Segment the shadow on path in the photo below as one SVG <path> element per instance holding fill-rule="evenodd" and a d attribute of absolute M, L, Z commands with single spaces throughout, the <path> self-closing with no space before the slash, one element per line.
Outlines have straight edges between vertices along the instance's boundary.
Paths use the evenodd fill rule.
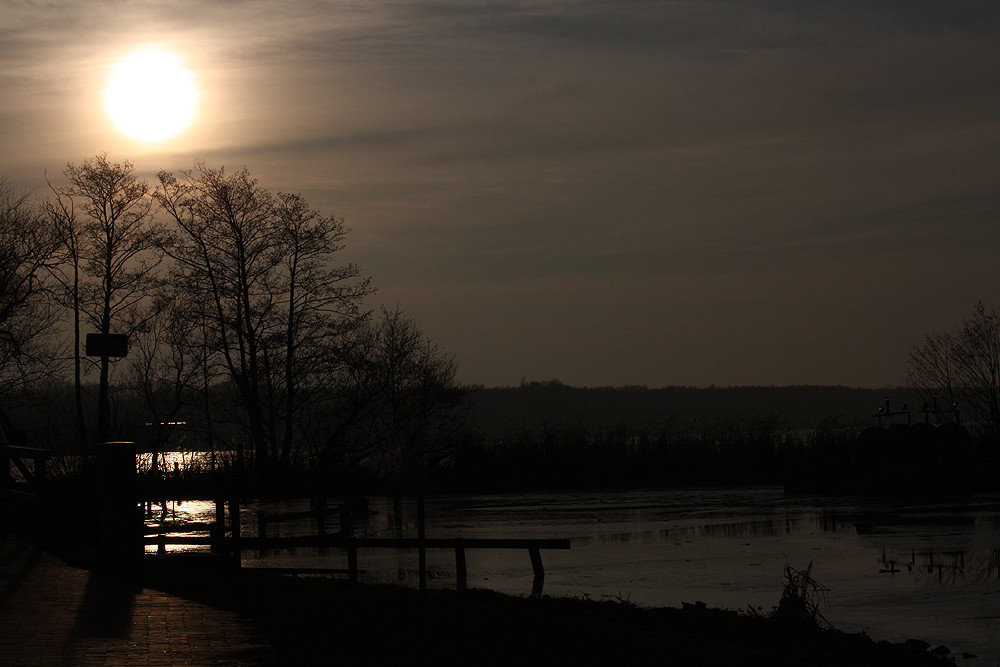
<path fill-rule="evenodd" d="M 7 534 L 0 535 L 0 581 L 3 585 L 0 589 L 0 604 L 5 604 L 29 576 L 42 557 L 42 549 L 28 542 L 17 540 L 10 540 Z"/>
<path fill-rule="evenodd" d="M 90 571 L 83 598 L 72 633 L 76 637 L 129 637 L 136 595 L 142 590 L 129 580 L 97 571 Z"/>

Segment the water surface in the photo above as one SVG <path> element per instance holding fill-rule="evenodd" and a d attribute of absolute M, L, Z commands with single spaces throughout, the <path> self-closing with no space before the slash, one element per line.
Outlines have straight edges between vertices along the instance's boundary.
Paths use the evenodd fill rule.
<path fill-rule="evenodd" d="M 980 656 L 962 664 L 995 665 L 1000 661 L 1000 494 L 988 494 L 957 498 L 854 498 L 786 497 L 779 487 L 585 493 L 442 496 L 427 498 L 427 537 L 498 537 L 569 538 L 572 549 L 543 551 L 546 594 L 597 599 L 621 599 L 647 606 L 672 606 L 702 601 L 713 607 L 769 612 L 781 597 L 785 565 L 804 570 L 811 565 L 814 578 L 829 589 L 823 614 L 835 627 L 893 641 L 916 638 Z M 525 550 L 468 550 L 468 585 L 523 595 L 531 591 L 532 569 Z M 363 581 L 417 584 L 417 553 L 409 550 L 364 549 L 358 555 Z M 357 526 L 357 535 L 416 537 L 416 513 L 413 501 L 404 501 L 401 525 L 397 524 L 390 498 L 373 498 L 368 519 Z M 244 553 L 245 566 L 346 567 L 346 556 L 338 550 L 297 549 L 291 552 Z M 455 587 L 454 553 L 447 550 L 428 550 L 429 586 Z M 256 511 L 274 513 L 307 509 L 307 501 L 247 505 L 242 516 L 244 534 L 256 534 Z M 213 520 L 212 503 L 188 502 L 175 507 L 179 519 Z M 309 534 L 317 529 L 310 519 L 270 526 L 269 535 Z"/>

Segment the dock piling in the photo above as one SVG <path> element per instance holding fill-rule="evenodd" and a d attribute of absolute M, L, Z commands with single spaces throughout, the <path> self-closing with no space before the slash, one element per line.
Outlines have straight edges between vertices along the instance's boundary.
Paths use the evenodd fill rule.
<path fill-rule="evenodd" d="M 459 591 L 467 589 L 467 568 L 464 544 L 459 540 L 456 544 L 455 548 L 456 570 L 456 586 Z"/>

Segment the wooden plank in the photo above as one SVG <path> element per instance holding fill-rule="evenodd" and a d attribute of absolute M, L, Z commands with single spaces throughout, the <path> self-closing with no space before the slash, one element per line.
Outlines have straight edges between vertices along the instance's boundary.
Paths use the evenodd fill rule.
<path fill-rule="evenodd" d="M 422 541 L 418 538 L 379 538 L 349 537 L 336 534 L 329 534 L 324 536 L 312 535 L 267 538 L 242 537 L 241 547 L 247 549 L 276 549 L 320 546 L 346 548 L 353 546 L 357 548 L 391 548 L 404 549 L 425 547 L 439 549 L 453 549 L 457 546 L 461 545 L 468 549 L 570 549 L 570 539 L 496 538 L 426 538 Z"/>
<path fill-rule="evenodd" d="M 167 443 L 155 446 L 143 443 L 136 443 L 136 454 L 155 454 L 180 453 L 194 457 L 198 455 L 206 455 L 211 452 L 208 450 L 197 450 Z M 185 422 L 171 423 L 167 422 L 165 426 L 173 428 L 180 428 L 186 426 Z M 147 427 L 153 424 L 147 423 Z"/>
<path fill-rule="evenodd" d="M 146 526 L 144 529 L 144 535 L 156 535 L 169 532 L 174 533 L 199 532 L 212 530 L 216 524 L 209 522 L 192 522 L 189 523 L 173 525 L 169 524 L 161 524 L 153 526 Z"/>
<path fill-rule="evenodd" d="M 326 506 L 321 510 L 311 510 L 291 512 L 276 514 L 266 514 L 266 522 L 271 523 L 281 521 L 311 518 L 315 518 L 321 515 L 328 515 L 340 512 L 340 505 L 335 506 Z"/>
<path fill-rule="evenodd" d="M 20 503 L 36 505 L 42 503 L 42 497 L 37 494 L 10 488 L 0 488 L 0 498 Z"/>
<path fill-rule="evenodd" d="M 44 483 L 46 474 L 46 461 L 51 457 L 51 452 L 46 449 L 9 445 L 0 445 L 0 483 L 8 486 L 14 482 L 13 477 L 10 472 L 10 463 L 14 464 L 21 474 L 25 481 L 39 487 Z M 33 459 L 33 468 L 29 471 L 23 459 Z"/>
<path fill-rule="evenodd" d="M 350 570 L 345 568 L 319 568 L 297 567 L 254 567 L 250 569 L 256 572 L 265 572 L 278 574 L 297 575 L 328 575 L 335 574 L 346 575 L 350 573 Z"/>
<path fill-rule="evenodd" d="M 143 536 L 143 544 L 186 545 L 198 546 L 201 545 L 212 545 L 216 539 L 208 535 L 165 535 L 160 534 Z"/>
<path fill-rule="evenodd" d="M 287 537 L 283 538 L 240 538 L 237 527 L 231 540 L 227 540 L 231 555 L 239 568 L 241 549 L 255 549 L 260 550 L 305 547 L 334 547 L 346 549 L 348 562 L 347 573 L 352 584 L 359 581 L 358 548 L 416 548 L 422 552 L 426 548 L 454 549 L 456 561 L 456 585 L 459 591 L 467 588 L 467 569 L 465 548 L 513 549 L 528 549 L 533 572 L 532 596 L 540 596 L 544 585 L 544 569 L 540 553 L 541 548 L 570 549 L 569 539 L 486 538 L 361 538 L 324 535 Z M 218 545 L 218 538 L 214 536 L 184 535 L 160 535 L 144 537 L 145 544 L 158 544 L 158 553 L 165 553 L 167 544 L 202 545 Z M 326 568 L 268 568 L 281 571 L 320 573 L 328 572 Z"/>
<path fill-rule="evenodd" d="M 49 458 L 51 455 L 51 451 L 46 449 L 10 445 L 6 445 L 1 447 L 9 456 L 21 456 L 29 458 Z"/>
<path fill-rule="evenodd" d="M 253 537 L 240 537 L 239 544 L 241 549 L 280 549 L 306 547 L 363 548 L 418 548 L 421 542 L 416 538 L 363 538 L 341 537 L 335 535 L 317 536 L 274 537 L 264 539 Z M 570 540 L 556 539 L 481 538 L 427 538 L 422 542 L 427 548 L 448 549 L 527 549 L 536 551 L 542 549 L 570 549 Z M 211 537 L 198 535 L 167 535 L 168 544 L 189 544 L 198 545 L 210 543 Z M 147 534 L 148 543 L 155 543 L 155 536 L 151 538 Z M 9 493 L 8 489 L 0 492 Z M 210 528 L 214 524 L 207 524 Z"/>
<path fill-rule="evenodd" d="M 26 465 L 19 456 L 12 456 L 10 460 L 14 463 L 16 467 L 20 472 L 25 481 L 29 483 L 29 484 L 34 482 L 34 476 L 31 470 L 28 469 Z"/>

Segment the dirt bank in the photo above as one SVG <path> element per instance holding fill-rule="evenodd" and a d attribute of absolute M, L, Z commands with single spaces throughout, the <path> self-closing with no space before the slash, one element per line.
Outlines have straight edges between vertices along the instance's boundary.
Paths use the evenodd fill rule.
<path fill-rule="evenodd" d="M 702 608 L 643 608 L 627 603 L 554 598 L 525 599 L 482 590 L 456 591 L 429 591 L 423 596 L 417 591 L 390 586 L 353 586 L 343 581 L 315 578 L 298 578 L 227 568 L 207 559 L 147 558 L 141 574 L 142 585 L 250 616 L 273 647 L 269 658 L 276 664 L 417 665 L 505 665 L 518 664 L 577 665 L 637 664 L 718 666 L 749 665 L 901 666 L 906 665 L 954 665 L 951 661 L 934 655 L 920 641 L 901 646 L 876 642 L 866 636 L 780 623 L 773 619 Z"/>

